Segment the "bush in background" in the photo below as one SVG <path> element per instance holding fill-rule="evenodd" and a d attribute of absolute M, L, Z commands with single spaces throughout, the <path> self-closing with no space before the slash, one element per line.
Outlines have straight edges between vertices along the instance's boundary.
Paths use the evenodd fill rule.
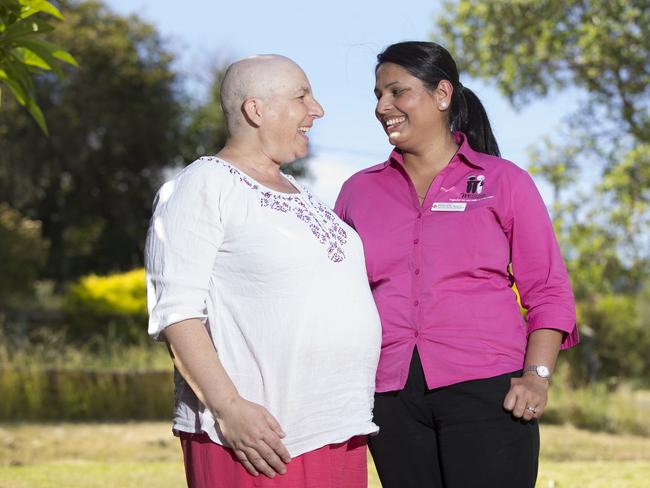
<path fill-rule="evenodd" d="M 592 303 L 578 303 L 578 309 L 584 341 L 578 348 L 582 356 L 590 352 L 593 356 L 592 360 L 598 379 L 633 378 L 646 378 L 650 372 L 650 324 L 642 309 L 647 306 L 642 293 L 635 295 L 602 295 Z"/>
<path fill-rule="evenodd" d="M 26 218 L 16 210 L 4 203 L 0 203 L 0 264 L 0 297 L 5 298 L 0 300 L 6 302 L 8 296 L 18 296 L 30 293 L 39 271 L 46 262 L 48 250 L 48 242 L 41 236 L 41 222 Z"/>
<path fill-rule="evenodd" d="M 147 317 L 145 276 L 143 268 L 105 276 L 88 275 L 71 285 L 63 300 L 63 306 L 66 316 L 69 338 L 73 340 L 87 340 L 93 337 L 100 336 L 119 341 L 130 342 L 141 342 L 147 340 Z"/>
<path fill-rule="evenodd" d="M 117 371 L 61 370 L 33 368 L 19 369 L 0 369 L 0 386 L 3 392 L 10 392 L 0 396 L 0 421 L 28 420 L 32 421 L 57 420 L 140 420 L 144 419 L 157 420 L 168 419 L 172 416 L 173 400 L 173 386 L 172 373 L 168 371 Z"/>
<path fill-rule="evenodd" d="M 570 366 L 565 362 L 557 368 L 549 393 L 549 402 L 541 421 L 550 424 L 570 424 L 578 428 L 620 434 L 629 434 L 645 436 L 650 436 L 650 392 L 646 390 L 634 390 L 629 383 L 621 383 L 614 387 L 604 382 L 596 383 L 580 387 L 576 387 L 571 379 L 572 372 Z"/>
<path fill-rule="evenodd" d="M 172 362 L 164 345 L 153 341 L 143 344 L 123 344 L 104 337 L 97 337 L 85 344 L 69 344 L 64 333 L 40 329 L 30 338 L 12 337 L 4 334 L 0 327 L 0 421 L 93 420 L 169 419 L 173 401 Z"/>

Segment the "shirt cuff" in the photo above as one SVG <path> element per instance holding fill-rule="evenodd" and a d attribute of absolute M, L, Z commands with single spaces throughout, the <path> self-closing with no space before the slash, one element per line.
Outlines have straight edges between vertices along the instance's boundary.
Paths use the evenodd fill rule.
<path fill-rule="evenodd" d="M 207 319 L 207 315 L 202 313 L 197 313 L 196 310 L 179 310 L 162 314 L 158 316 L 152 314 L 149 319 L 148 332 L 153 339 L 157 341 L 165 341 L 161 334 L 164 329 L 176 323 L 186 320 L 196 318 L 203 322 Z"/>

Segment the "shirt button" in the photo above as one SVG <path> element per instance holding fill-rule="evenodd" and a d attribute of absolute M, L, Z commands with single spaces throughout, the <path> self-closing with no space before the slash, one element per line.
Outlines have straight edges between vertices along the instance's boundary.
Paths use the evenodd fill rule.
<path fill-rule="evenodd" d="M 422 216 L 421 212 L 418 212 L 417 217 L 419 220 Z"/>
<path fill-rule="evenodd" d="M 419 238 L 415 238 L 417 239 L 414 239 L 413 243 L 417 245 L 419 242 Z"/>
<path fill-rule="evenodd" d="M 419 269 L 415 269 L 415 271 L 414 271 L 416 275 L 419 275 L 420 273 L 420 269 L 418 268 Z"/>
<path fill-rule="evenodd" d="M 416 339 L 418 336 L 419 338 L 419 331 L 415 331 L 414 335 Z"/>
<path fill-rule="evenodd" d="M 416 299 L 413 303 L 413 304 L 416 308 L 419 304 L 419 301 L 417 300 Z"/>

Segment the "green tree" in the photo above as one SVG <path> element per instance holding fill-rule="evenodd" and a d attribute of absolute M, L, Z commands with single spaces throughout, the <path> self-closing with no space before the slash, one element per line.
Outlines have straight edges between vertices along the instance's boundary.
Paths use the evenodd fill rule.
<path fill-rule="evenodd" d="M 26 218 L 6 204 L 0 204 L 0 264 L 0 307 L 5 306 L 10 297 L 24 295 L 29 293 L 36 278 L 46 259 L 48 247 L 48 243 L 42 238 L 41 233 L 40 223 Z"/>
<path fill-rule="evenodd" d="M 90 272 L 102 273 L 135 267 L 142 264 L 142 244 L 150 216 L 152 199 L 165 167 L 176 164 L 183 124 L 181 94 L 172 65 L 174 58 L 155 29 L 135 16 L 125 17 L 116 15 L 98 1 L 79 2 L 59 1 L 59 6 L 66 14 L 66 21 L 50 34 L 54 41 L 68 47 L 80 64 L 80 69 L 64 68 L 65 78 L 59 81 L 47 73 L 36 78 L 35 85 L 45 117 L 51 121 L 50 138 L 40 137 L 37 128 L 15 101 L 9 100 L 0 113 L 0 202 L 6 202 L 29 218 L 41 221 L 43 233 L 51 244 L 45 277 L 65 280 Z"/>
<path fill-rule="evenodd" d="M 638 290 L 649 269 L 650 255 L 650 112 L 650 3 L 646 0 L 594 0 L 568 3 L 558 0 L 515 0 L 492 2 L 473 0 L 445 1 L 445 15 L 438 19 L 437 27 L 443 42 L 457 55 L 460 68 L 470 75 L 491 81 L 517 107 L 569 87 L 579 90 L 585 98 L 577 114 L 571 114 L 564 132 L 546 139 L 542 146 L 534 149 L 532 170 L 550 181 L 555 191 L 554 217 L 563 221 L 560 230 L 568 233 L 571 228 L 578 226 L 580 235 L 564 235 L 565 252 L 575 258 L 593 251 L 593 240 L 605 239 L 602 250 L 618 259 L 619 274 L 603 273 L 598 281 L 601 292 Z M 590 188 L 579 187 L 576 181 L 592 181 Z M 585 286 L 585 290 L 593 291 L 593 287 Z"/>
<path fill-rule="evenodd" d="M 183 154 L 184 162 L 189 162 L 202 155 L 216 154 L 225 144 L 228 134 L 224 115 L 220 103 L 220 88 L 225 72 L 225 68 L 221 66 L 216 66 L 211 69 L 209 74 L 207 96 L 202 100 L 194 100 L 190 102 L 187 117 L 187 125 L 184 140 L 185 144 Z"/>
<path fill-rule="evenodd" d="M 55 28 L 43 18 L 48 16 L 63 20 L 61 13 L 54 5 L 44 0 L 0 0 L 0 84 L 6 85 L 14 95 L 15 99 L 29 111 L 43 131 L 47 134 L 47 126 L 43 115 L 36 101 L 35 85 L 32 79 L 32 74 L 44 71 L 52 71 L 61 78 L 64 74 L 59 66 L 61 62 L 76 66 L 77 64 L 73 57 L 61 47 L 46 41 L 43 36 Z M 2 101 L 2 90 L 0 85 L 0 104 Z"/>
<path fill-rule="evenodd" d="M 579 96 L 579 107 L 556 132 L 531 149 L 531 172 L 547 180 L 553 189 L 552 213 L 584 320 L 593 329 L 595 347 L 605 374 L 614 376 L 618 372 L 635 375 L 649 370 L 650 361 L 645 350 L 639 355 L 630 350 L 636 361 L 634 366 L 626 367 L 624 348 L 646 348 L 650 323 L 633 320 L 633 309 L 650 271 L 650 42 L 650 2 L 646 0 L 593 0 L 574 2 L 555 0 L 506 0 L 491 2 L 476 0 L 446 0 L 444 14 L 437 19 L 437 39 L 455 53 L 460 69 L 471 76 L 490 81 L 518 108 L 533 100 L 549 97 L 567 88 Z"/>

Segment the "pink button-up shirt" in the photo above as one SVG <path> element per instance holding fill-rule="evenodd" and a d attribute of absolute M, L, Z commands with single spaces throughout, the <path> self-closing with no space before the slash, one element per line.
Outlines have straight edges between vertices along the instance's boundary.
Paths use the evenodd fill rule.
<path fill-rule="evenodd" d="M 394 150 L 387 161 L 354 174 L 343 186 L 335 207 L 336 212 L 359 233 L 363 241 L 368 277 L 382 322 L 383 336 L 376 386 L 378 392 L 398 390 L 404 387 L 414 346 L 418 348 L 428 387 L 434 388 L 474 379 L 486 378 L 518 370 L 523 366 L 528 333 L 541 328 L 557 329 L 566 333 L 562 347 L 567 348 L 578 343 L 574 301 L 570 283 L 544 202 L 527 172 L 507 160 L 474 151 L 462 133 L 454 133 L 460 148 L 450 162 L 434 179 L 422 204 L 406 171 L 400 150 Z M 527 322 L 522 318 L 516 296 L 511 287 L 514 281 L 520 293 L 522 304 L 528 311 Z"/>

